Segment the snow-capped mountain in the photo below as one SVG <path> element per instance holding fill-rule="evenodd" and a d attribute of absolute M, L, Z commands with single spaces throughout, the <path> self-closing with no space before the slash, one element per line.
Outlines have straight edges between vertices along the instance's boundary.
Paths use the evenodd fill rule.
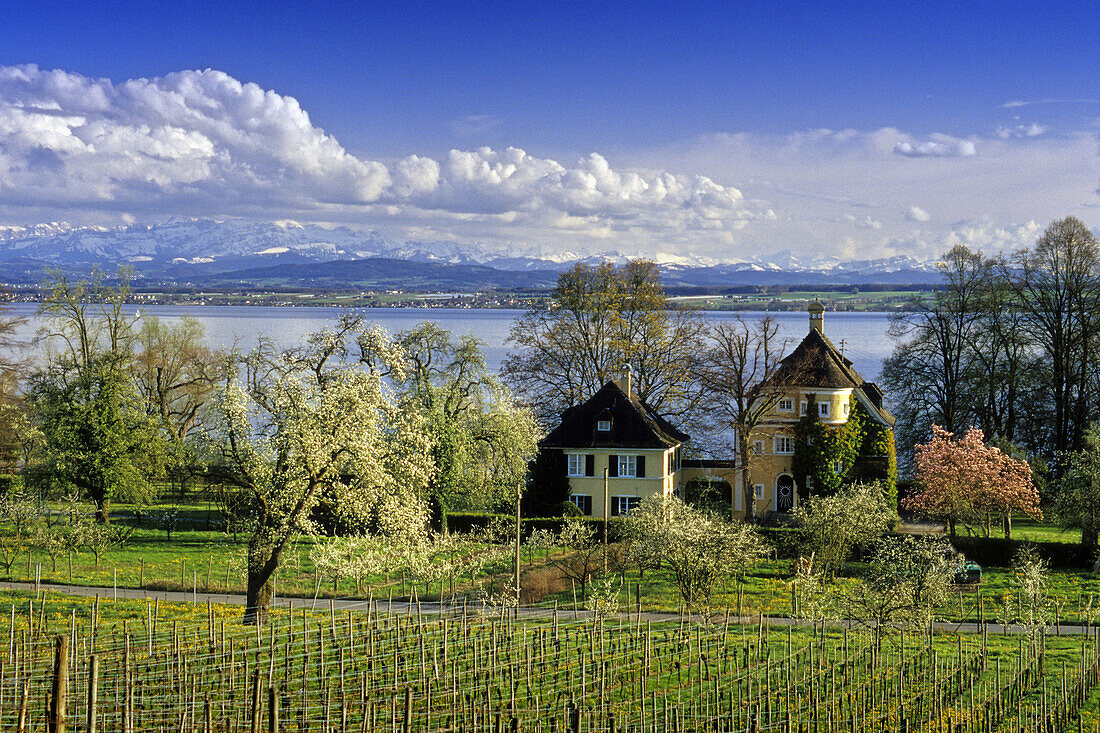
<path fill-rule="evenodd" d="M 71 227 L 61 224 L 0 228 L 0 261 L 30 259 L 63 265 L 81 263 L 112 265 L 120 263 L 205 264 L 220 262 L 235 265 L 242 259 L 279 255 L 289 255 L 315 261 L 378 256 L 388 248 L 378 232 L 357 232 L 344 228 L 329 229 L 287 221 L 264 223 L 233 221 L 186 220 L 154 225 L 132 225 L 113 228 L 91 227 Z"/>
<path fill-rule="evenodd" d="M 390 242 L 377 231 L 358 231 L 343 227 L 332 228 L 290 221 L 256 222 L 245 221 L 180 220 L 159 224 L 135 224 L 117 227 L 74 227 L 60 222 L 28 226 L 0 226 L 0 281 L 38 281 L 44 267 L 58 266 L 77 271 L 97 266 L 109 270 L 121 264 L 131 264 L 139 276 L 155 280 L 183 281 L 259 268 L 378 258 L 437 266 L 477 266 L 512 272 L 557 273 L 579 262 L 624 262 L 630 258 L 621 252 L 607 252 L 594 255 L 517 246 L 493 249 L 476 242 L 432 241 Z M 668 283 L 705 286 L 799 282 L 935 282 L 938 278 L 930 264 L 904 257 L 851 261 L 828 257 L 808 259 L 787 250 L 744 260 L 725 261 L 702 256 L 667 253 L 654 255 Z"/>

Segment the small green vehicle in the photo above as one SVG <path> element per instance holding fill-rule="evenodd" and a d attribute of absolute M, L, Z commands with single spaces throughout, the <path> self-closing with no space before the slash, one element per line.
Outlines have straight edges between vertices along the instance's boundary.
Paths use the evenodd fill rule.
<path fill-rule="evenodd" d="M 981 583 L 982 575 L 982 569 L 980 565 L 971 561 L 967 561 L 956 573 L 954 577 L 954 583 L 960 585 L 977 585 Z"/>

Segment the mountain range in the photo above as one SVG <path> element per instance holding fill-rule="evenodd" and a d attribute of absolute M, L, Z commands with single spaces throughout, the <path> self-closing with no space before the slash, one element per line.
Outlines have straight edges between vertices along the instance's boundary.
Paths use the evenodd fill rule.
<path fill-rule="evenodd" d="M 26 284 L 39 282 L 46 267 L 87 274 L 94 266 L 109 271 L 123 264 L 132 266 L 138 279 L 151 284 L 315 287 L 320 288 L 390 288 L 408 290 L 549 288 L 560 272 L 579 262 L 624 261 L 629 257 L 616 251 L 587 256 L 569 252 L 547 254 L 514 246 L 502 251 L 471 243 L 445 241 L 393 243 L 377 232 L 283 221 L 268 222 L 195 220 L 180 220 L 157 224 L 135 224 L 117 227 L 75 227 L 57 223 L 28 226 L 0 226 L 0 282 Z M 715 288 L 751 285 L 930 284 L 940 281 L 933 264 L 905 257 L 843 261 L 832 257 L 804 259 L 787 250 L 770 255 L 731 261 L 663 253 L 656 256 L 666 286 Z"/>

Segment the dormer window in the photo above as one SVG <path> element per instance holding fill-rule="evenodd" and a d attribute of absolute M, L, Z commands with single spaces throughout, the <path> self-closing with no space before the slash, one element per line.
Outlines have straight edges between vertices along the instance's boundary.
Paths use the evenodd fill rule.
<path fill-rule="evenodd" d="M 604 432 L 609 432 L 611 429 L 611 421 L 609 420 L 602 419 L 597 421 L 597 431 Z"/>

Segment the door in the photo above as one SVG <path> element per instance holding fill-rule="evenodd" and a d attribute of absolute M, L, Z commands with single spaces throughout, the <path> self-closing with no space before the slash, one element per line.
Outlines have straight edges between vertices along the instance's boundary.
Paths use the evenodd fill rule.
<path fill-rule="evenodd" d="M 784 474 L 777 478 L 776 486 L 777 490 L 776 497 L 776 507 L 778 511 L 783 512 L 791 511 L 793 507 L 794 487 L 794 482 L 792 477 Z"/>

